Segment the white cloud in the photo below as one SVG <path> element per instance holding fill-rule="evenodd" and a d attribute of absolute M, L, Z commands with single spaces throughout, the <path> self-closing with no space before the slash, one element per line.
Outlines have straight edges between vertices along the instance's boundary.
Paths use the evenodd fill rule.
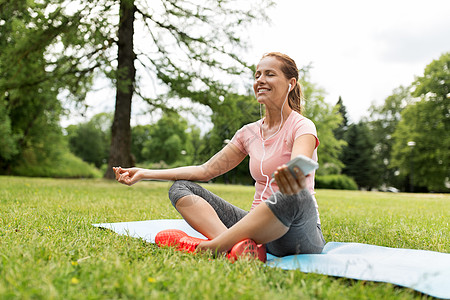
<path fill-rule="evenodd" d="M 374 38 L 385 45 L 384 50 L 381 54 L 381 58 L 389 62 L 398 62 L 411 63 L 420 62 L 427 60 L 431 57 L 436 57 L 442 54 L 442 49 L 450 50 L 450 18 L 438 20 L 440 21 L 432 24 L 425 24 L 421 27 L 417 26 L 412 26 L 409 28 L 395 28 L 392 30 L 386 30 L 378 34 L 374 35 Z"/>
<path fill-rule="evenodd" d="M 415 0 L 402 0 L 358 1 L 354 0 L 336 1 L 331 0 L 311 1 L 301 1 L 277 0 L 278 6 L 268 14 L 272 19 L 272 24 L 251 29 L 252 50 L 246 58 L 256 63 L 263 53 L 273 51 L 283 52 L 291 56 L 299 67 L 313 62 L 312 80 L 324 88 L 328 93 L 326 100 L 333 105 L 341 95 L 351 118 L 356 121 L 366 114 L 370 104 L 374 101 L 379 104 L 399 85 L 408 85 L 418 76 L 422 74 L 425 66 L 445 52 L 450 51 L 450 1 L 442 0 L 419 1 Z"/>

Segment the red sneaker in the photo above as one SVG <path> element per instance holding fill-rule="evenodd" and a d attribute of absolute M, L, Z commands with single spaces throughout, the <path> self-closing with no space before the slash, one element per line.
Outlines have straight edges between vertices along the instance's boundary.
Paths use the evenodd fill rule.
<path fill-rule="evenodd" d="M 176 250 L 180 251 L 191 252 L 195 252 L 196 249 L 199 243 L 203 241 L 207 241 L 206 239 L 202 239 L 189 236 L 184 232 L 180 230 L 174 229 L 167 229 L 169 230 L 164 230 L 158 233 L 155 237 L 155 241 L 157 245 L 161 247 L 164 246 L 169 246 L 176 247 Z"/>
<path fill-rule="evenodd" d="M 265 244 L 257 244 L 257 248 L 258 258 L 259 260 L 265 263 L 267 261 L 267 257 L 266 248 Z"/>
<path fill-rule="evenodd" d="M 188 235 L 184 232 L 180 230 L 174 229 L 167 229 L 169 230 L 164 230 L 159 232 L 155 237 L 155 242 L 158 246 L 162 247 L 163 246 L 175 246 L 179 245 L 179 240 L 183 237 L 187 236 Z"/>
<path fill-rule="evenodd" d="M 196 249 L 199 244 L 203 241 L 207 241 L 207 239 L 195 238 L 196 237 L 186 236 L 180 239 L 180 243 L 178 247 L 178 250 L 188 252 L 195 252 Z"/>
<path fill-rule="evenodd" d="M 257 245 L 253 240 L 249 239 L 245 239 L 233 246 L 233 248 L 228 252 L 227 257 L 232 262 L 236 261 L 239 257 L 246 256 L 251 258 L 258 259 L 263 262 L 267 261 L 266 260 L 266 249 L 265 245 L 260 245 L 262 244 Z"/>

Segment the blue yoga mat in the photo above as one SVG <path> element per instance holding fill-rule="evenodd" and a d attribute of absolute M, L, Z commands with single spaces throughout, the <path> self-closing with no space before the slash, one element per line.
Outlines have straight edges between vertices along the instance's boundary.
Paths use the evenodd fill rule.
<path fill-rule="evenodd" d="M 324 248 L 322 254 L 307 254 L 293 255 L 280 258 L 268 254 L 267 266 L 276 267 L 288 270 L 297 269 L 309 273 L 316 273 L 353 279 L 391 283 L 397 285 L 407 287 L 438 298 L 450 299 L 450 254 L 431 251 L 382 247 L 373 245 L 354 243 L 328 242 Z M 156 233 L 165 229 L 179 229 L 185 231 L 188 235 L 202 238 L 206 238 L 181 219 L 169 219 L 167 220 L 156 220 L 129 222 L 93 224 L 94 226 L 109 229 L 119 234 L 143 239 L 153 244 Z"/>

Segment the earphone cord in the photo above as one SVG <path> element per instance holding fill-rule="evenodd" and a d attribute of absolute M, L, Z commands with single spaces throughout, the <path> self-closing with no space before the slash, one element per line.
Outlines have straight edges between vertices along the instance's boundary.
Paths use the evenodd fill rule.
<path fill-rule="evenodd" d="M 263 163 L 265 156 L 266 152 L 265 151 L 265 142 L 277 134 L 281 129 L 283 122 L 283 109 L 289 95 L 291 85 L 289 85 L 288 93 L 287 94 L 282 106 L 280 116 L 281 114 L 281 119 L 280 124 L 277 131 L 265 140 L 263 136 L 262 125 L 263 121 L 261 121 L 260 128 L 263 150 L 263 154 L 260 165 L 260 169 L 261 173 L 266 179 L 266 184 L 260 196 L 260 198 L 261 202 L 268 186 L 269 186 L 273 196 L 274 196 L 274 200 L 273 202 L 268 199 L 266 201 L 272 204 L 276 204 L 277 202 L 276 194 L 274 192 L 272 186 L 273 181 L 274 182 L 275 178 L 270 179 L 270 177 L 263 172 Z M 260 104 L 260 116 L 262 120 L 262 115 L 261 106 Z"/>

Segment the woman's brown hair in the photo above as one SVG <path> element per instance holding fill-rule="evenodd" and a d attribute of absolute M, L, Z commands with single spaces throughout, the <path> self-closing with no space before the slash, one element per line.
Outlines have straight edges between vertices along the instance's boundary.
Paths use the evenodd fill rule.
<path fill-rule="evenodd" d="M 287 55 L 277 52 L 271 52 L 264 54 L 262 58 L 269 57 L 274 57 L 282 62 L 281 70 L 287 79 L 295 78 L 297 83 L 295 87 L 291 91 L 289 94 L 288 101 L 290 108 L 302 115 L 303 109 L 302 101 L 304 100 L 302 89 L 298 80 L 299 74 L 298 69 L 294 60 Z"/>

